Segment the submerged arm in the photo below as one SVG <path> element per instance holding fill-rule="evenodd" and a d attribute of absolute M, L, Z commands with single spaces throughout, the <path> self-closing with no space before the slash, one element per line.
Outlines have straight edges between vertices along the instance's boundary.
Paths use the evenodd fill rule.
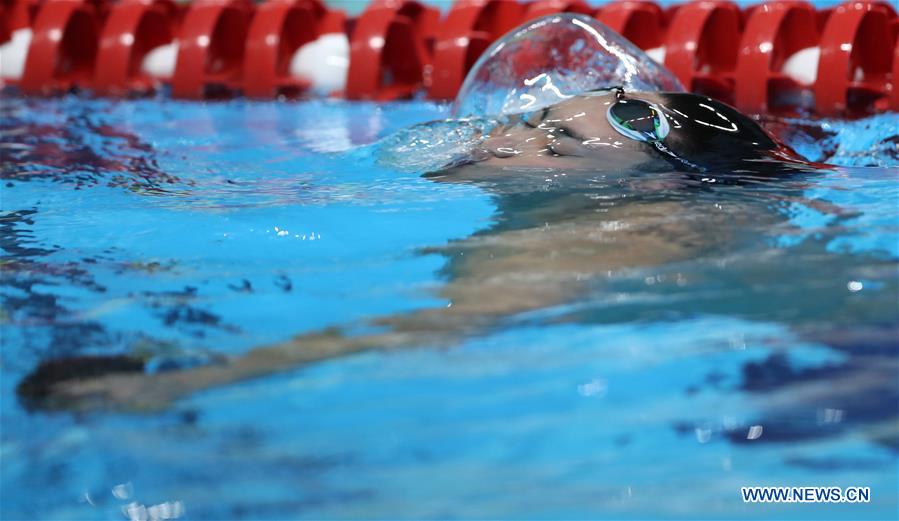
<path fill-rule="evenodd" d="M 720 247 L 728 242 L 729 227 L 708 225 L 716 217 L 678 203 L 633 203 L 599 211 L 583 212 L 569 219 L 539 227 L 475 236 L 443 249 L 450 258 L 450 279 L 437 291 L 450 305 L 375 319 L 371 323 L 385 328 L 384 332 L 349 337 L 334 329 L 301 335 L 289 341 L 256 348 L 243 355 L 212 365 L 155 374 L 139 372 L 103 374 L 92 377 L 45 382 L 39 389 L 41 407 L 64 409 L 108 408 L 131 410 L 158 409 L 192 392 L 289 370 L 310 363 L 373 349 L 382 350 L 451 344 L 466 336 L 481 333 L 503 320 L 516 314 L 561 304 L 587 289 L 587 284 L 618 270 L 652 266 L 687 259 L 705 248 Z"/>

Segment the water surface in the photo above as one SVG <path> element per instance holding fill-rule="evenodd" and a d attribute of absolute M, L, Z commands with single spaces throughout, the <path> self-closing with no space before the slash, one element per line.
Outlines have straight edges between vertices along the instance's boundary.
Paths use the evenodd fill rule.
<path fill-rule="evenodd" d="M 896 513 L 899 394 L 899 342 L 897 338 L 897 204 L 895 114 L 852 123 L 789 122 L 791 144 L 810 158 L 852 165 L 780 182 L 666 193 L 666 201 L 742 217 L 758 211 L 758 220 L 734 221 L 725 248 L 705 248 L 688 259 L 613 270 L 591 278 L 583 291 L 547 306 L 513 315 L 488 331 L 444 346 L 356 354 L 186 396 L 160 412 L 49 412 L 31 409 L 15 396 L 15 386 L 43 360 L 82 354 L 138 354 L 151 360 L 151 370 L 197 364 L 335 325 L 349 332 L 370 329 L 369 319 L 447 306 L 439 290 L 456 277 L 458 246 L 468 239 L 541 228 L 539 218 L 560 226 L 566 215 L 616 193 L 612 205 L 635 194 L 605 178 L 561 191 L 527 185 L 506 196 L 482 185 L 437 182 L 376 163 L 363 152 L 342 153 L 415 123 L 447 116 L 447 107 L 418 102 L 387 105 L 330 102 L 193 104 L 161 99 L 120 102 L 67 98 L 37 101 L 7 97 L 0 108 L 2 292 L 2 518 L 7 519 L 121 519 L 122 507 L 180 502 L 188 519 L 386 517 L 433 518 L 797 518 L 888 519 Z M 747 485 L 871 486 L 870 505 L 743 505 L 738 488 Z M 715 230 L 694 223 L 696 234 Z"/>

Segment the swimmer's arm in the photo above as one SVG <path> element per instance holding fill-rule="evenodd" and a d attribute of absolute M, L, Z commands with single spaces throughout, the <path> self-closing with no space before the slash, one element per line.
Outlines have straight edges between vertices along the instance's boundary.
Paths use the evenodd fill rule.
<path fill-rule="evenodd" d="M 650 267 L 686 260 L 711 250 L 726 251 L 737 234 L 733 217 L 720 211 L 696 205 L 666 202 L 624 204 L 600 212 L 586 211 L 576 218 L 539 227 L 474 237 L 454 246 L 447 253 L 452 255 L 452 277 L 438 292 L 450 304 L 445 309 L 427 310 L 394 318 L 406 327 L 411 327 L 413 321 L 425 319 L 434 327 L 448 323 L 454 326 L 477 321 L 495 321 L 507 316 L 565 303 L 572 300 L 592 282 L 600 282 L 616 271 Z"/>
<path fill-rule="evenodd" d="M 216 364 L 155 374 L 137 373 L 114 373 L 92 378 L 67 380 L 52 384 L 40 392 L 46 396 L 36 405 L 44 409 L 78 411 L 104 409 L 134 411 L 150 411 L 163 409 L 174 401 L 199 391 L 290 370 L 306 364 L 373 349 L 385 350 L 418 345 L 438 345 L 442 339 L 426 334 L 414 335 L 390 332 L 357 336 L 346 336 L 335 329 L 298 336 L 286 342 L 256 348 L 243 355 Z"/>
<path fill-rule="evenodd" d="M 173 401 L 200 390 L 286 371 L 303 365 L 363 351 L 442 345 L 458 342 L 464 336 L 478 334 L 515 314 L 557 305 L 575 297 L 587 281 L 607 276 L 610 271 L 651 266 L 686 259 L 711 242 L 720 241 L 716 234 L 692 225 L 680 205 L 660 204 L 631 205 L 599 216 L 591 214 L 570 221 L 544 227 L 471 238 L 457 245 L 459 257 L 452 278 L 438 292 L 451 305 L 381 318 L 373 322 L 386 328 L 386 332 L 355 336 L 347 336 L 332 330 L 303 335 L 286 342 L 256 348 L 243 355 L 220 364 L 156 374 L 127 373 L 54 383 L 43 407 L 72 410 L 106 408 L 130 410 L 150 410 L 164 408 Z"/>

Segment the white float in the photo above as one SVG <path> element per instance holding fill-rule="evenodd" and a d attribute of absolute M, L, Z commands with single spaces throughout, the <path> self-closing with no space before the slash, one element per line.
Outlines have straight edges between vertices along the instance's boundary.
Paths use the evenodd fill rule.
<path fill-rule="evenodd" d="M 5 80 L 20 81 L 23 75 L 24 68 L 29 46 L 32 38 L 32 31 L 28 28 L 21 28 L 12 32 L 11 39 L 0 46 L 0 79 Z"/>
<path fill-rule="evenodd" d="M 329 33 L 321 36 L 316 40 L 300 47 L 291 58 L 289 65 L 289 72 L 291 76 L 311 82 L 311 90 L 314 94 L 325 96 L 344 90 L 346 86 L 349 63 L 349 41 L 344 33 Z"/>
<path fill-rule="evenodd" d="M 786 59 L 781 69 L 782 73 L 791 78 L 801 85 L 808 86 L 813 85 L 817 78 L 817 72 L 820 55 L 820 47 L 810 47 L 801 50 L 795 53 Z"/>
<path fill-rule="evenodd" d="M 645 52 L 652 60 L 659 64 L 664 65 L 666 54 L 666 48 L 663 46 L 652 48 L 653 49 L 647 49 Z"/>
<path fill-rule="evenodd" d="M 176 41 L 151 49 L 145 56 L 141 65 L 141 71 L 148 76 L 156 79 L 165 80 L 171 79 L 174 73 L 179 47 Z"/>

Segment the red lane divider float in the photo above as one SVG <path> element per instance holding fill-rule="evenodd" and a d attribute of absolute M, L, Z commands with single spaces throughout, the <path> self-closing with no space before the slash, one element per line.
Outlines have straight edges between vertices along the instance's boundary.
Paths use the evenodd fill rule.
<path fill-rule="evenodd" d="M 133 93 L 140 94 L 151 90 L 155 84 L 154 80 L 143 71 L 141 66 L 147 53 L 160 46 L 171 43 L 175 39 L 182 13 L 176 4 L 170 0 L 123 0 L 112 8 L 101 36 L 96 69 L 92 88 L 99 95 L 125 95 Z"/>
<path fill-rule="evenodd" d="M 501 36 L 518 25 L 524 13 L 524 6 L 513 0 L 460 0 L 454 4 L 438 30 L 434 51 L 432 82 L 427 93 L 431 99 L 453 99 L 462 84 L 467 73 L 487 47 Z"/>
<path fill-rule="evenodd" d="M 176 66 L 171 81 L 172 94 L 176 97 L 190 99 L 227 95 L 241 86 L 244 50 L 244 46 L 254 6 L 247 0 L 201 0 L 192 4 L 186 14 L 176 41 L 178 45 Z"/>
<path fill-rule="evenodd" d="M 4 43 L 12 39 L 12 29 L 8 17 L 6 10 L 6 6 L 0 3 L 0 44 Z"/>
<path fill-rule="evenodd" d="M 86 87 L 90 85 L 94 71 L 100 30 L 105 16 L 105 4 L 86 0 L 55 0 L 46 2 L 40 6 L 33 23 L 31 40 L 20 85 L 21 90 L 28 94 L 45 94 L 68 90 L 74 87 Z"/>
<path fill-rule="evenodd" d="M 288 63 L 293 55 L 300 47 L 317 39 L 326 28 L 327 24 L 342 23 L 341 13 L 336 12 L 332 16 L 319 0 L 280 0 L 268 2 L 259 6 L 254 17 L 247 37 L 243 68 L 243 93 L 247 96 L 258 98 L 270 98 L 280 95 L 295 96 L 307 89 L 310 85 L 307 80 L 291 76 L 288 72 Z"/>
<path fill-rule="evenodd" d="M 896 37 L 894 31 L 894 38 L 896 41 L 894 48 L 892 71 L 892 83 L 890 87 L 892 91 L 889 108 L 894 111 L 899 112 L 899 38 Z"/>
<path fill-rule="evenodd" d="M 14 31 L 24 28 L 31 28 L 34 24 L 38 10 L 42 4 L 42 0 L 19 0 L 11 1 L 7 0 L 0 3 L 0 45 L 10 40 Z"/>
<path fill-rule="evenodd" d="M 350 59 L 345 96 L 349 99 L 371 99 L 382 101 L 406 97 L 430 84 L 432 46 L 439 20 L 440 11 L 411 0 L 375 0 L 359 17 L 352 32 L 350 47 Z"/>
<path fill-rule="evenodd" d="M 888 44 L 895 36 L 890 25 L 896 25 L 896 12 L 889 4 L 880 2 L 867 3 L 861 2 L 852 2 L 838 6 L 831 12 L 823 29 L 820 41 L 820 56 L 817 75 L 822 80 L 815 83 L 814 89 L 816 110 L 823 114 L 833 115 L 847 111 L 852 111 L 886 98 L 890 89 L 899 89 L 899 78 L 893 77 L 891 86 L 887 81 L 891 71 L 891 59 L 887 51 L 895 47 Z"/>
<path fill-rule="evenodd" d="M 816 12 L 810 4 L 800 1 L 785 1 L 758 6 L 750 11 L 737 58 L 735 87 L 734 91 L 735 105 L 743 111 L 761 113 L 787 105 L 787 99 L 801 90 L 800 82 L 780 71 L 786 60 L 798 51 L 816 46 L 818 39 Z"/>
<path fill-rule="evenodd" d="M 520 20 L 521 23 L 548 15 L 560 13 L 570 13 L 592 15 L 595 9 L 591 7 L 583 0 L 538 0 L 528 5 L 525 11 L 523 19 Z"/>
<path fill-rule="evenodd" d="M 309 90 L 318 95 L 340 95 L 350 99 L 390 100 L 425 92 L 430 99 L 452 99 L 479 56 L 498 37 L 523 22 L 547 14 L 570 12 L 593 16 L 620 33 L 672 70 L 689 90 L 721 99 L 751 113 L 811 110 L 823 115 L 868 113 L 899 108 L 899 16 L 888 1 L 859 0 L 820 10 L 803 0 L 786 0 L 759 4 L 742 10 L 730 0 L 699 0 L 664 8 L 648 0 L 618 0 L 593 9 L 583 0 L 458 0 L 441 19 L 440 11 L 414 0 L 374 0 L 357 19 L 347 19 L 343 12 L 328 9 L 322 0 L 271 0 L 255 6 L 248 0 L 198 0 L 183 8 L 169 0 L 0 0 L 0 80 L 34 96 L 82 88 L 104 95 L 140 95 L 168 83 L 174 97 L 196 99 L 239 93 L 256 98 L 299 95 Z M 318 65 L 323 56 L 342 62 L 327 69 Z"/>
<path fill-rule="evenodd" d="M 665 42 L 665 51 L 664 65 L 677 76 L 686 89 L 721 99 L 733 104 L 734 70 L 742 25 L 741 11 L 734 3 L 726 1 L 705 1 L 682 5 L 673 15 Z"/>
<path fill-rule="evenodd" d="M 657 4 L 647 1 L 638 1 L 622 0 L 624 1 L 613 2 L 599 8 L 594 14 L 598 20 L 625 37 L 644 50 L 657 49 L 663 47 L 668 22 L 665 12 Z"/>

